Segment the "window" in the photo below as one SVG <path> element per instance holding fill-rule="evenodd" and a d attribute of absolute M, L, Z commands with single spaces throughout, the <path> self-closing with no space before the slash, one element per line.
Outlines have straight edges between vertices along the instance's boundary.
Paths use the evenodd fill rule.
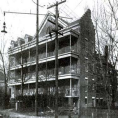
<path fill-rule="evenodd" d="M 98 107 L 99 102 L 99 98 L 96 98 L 96 104 Z"/>
<path fill-rule="evenodd" d="M 88 83 L 88 77 L 85 77 L 85 81 L 87 85 Z"/>
<path fill-rule="evenodd" d="M 88 86 L 85 86 L 85 92 L 87 92 L 88 88 Z"/>
<path fill-rule="evenodd" d="M 87 97 L 85 97 L 85 103 L 87 106 Z"/>
<path fill-rule="evenodd" d="M 92 97 L 92 106 L 95 107 L 95 97 Z"/>
<path fill-rule="evenodd" d="M 88 77 L 85 77 L 85 80 L 88 80 Z"/>
<path fill-rule="evenodd" d="M 89 39 L 85 38 L 85 51 L 88 52 L 88 40 Z"/>
<path fill-rule="evenodd" d="M 92 90 L 95 90 L 95 84 L 92 85 Z"/>
<path fill-rule="evenodd" d="M 103 98 L 100 98 L 100 104 L 102 107 L 103 103 Z"/>
<path fill-rule="evenodd" d="M 88 57 L 85 57 L 85 60 L 88 60 Z"/>
<path fill-rule="evenodd" d="M 88 72 L 88 59 L 86 59 L 85 62 L 85 72 Z"/>
<path fill-rule="evenodd" d="M 92 80 L 94 81 L 96 79 L 93 78 Z"/>

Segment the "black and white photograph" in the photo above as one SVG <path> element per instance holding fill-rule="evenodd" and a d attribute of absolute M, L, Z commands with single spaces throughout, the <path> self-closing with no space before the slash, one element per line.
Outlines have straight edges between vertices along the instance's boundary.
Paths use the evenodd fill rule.
<path fill-rule="evenodd" d="M 118 118 L 118 0 L 0 0 L 0 118 Z"/>

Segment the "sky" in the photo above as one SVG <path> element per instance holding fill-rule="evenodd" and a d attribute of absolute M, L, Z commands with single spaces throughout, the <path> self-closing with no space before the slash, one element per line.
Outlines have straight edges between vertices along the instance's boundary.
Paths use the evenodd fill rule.
<path fill-rule="evenodd" d="M 6 29 L 8 33 L 6 34 L 0 32 L 0 44 L 1 46 L 4 42 L 6 46 L 5 49 L 7 52 L 7 49 L 10 45 L 11 40 L 17 40 L 18 37 L 22 37 L 22 39 L 25 35 L 26 34 L 30 34 L 28 35 L 34 36 L 36 31 L 36 16 L 34 15 L 30 15 L 16 14 L 6 13 L 4 17 L 4 11 L 15 12 L 32 13 L 36 13 L 36 0 L 1 0 L 0 3 L 0 31 L 3 30 L 3 24 L 4 20 L 6 24 Z M 80 18 L 87 8 L 90 8 L 92 11 L 94 3 L 93 0 L 66 0 L 66 2 L 60 5 L 59 6 L 59 13 L 63 16 L 65 16 L 69 18 L 71 17 L 74 18 L 73 21 L 76 17 L 76 19 Z M 50 9 L 47 9 L 47 6 L 53 4 L 57 1 L 61 1 L 59 0 L 39 0 L 39 4 L 45 7 L 39 7 L 39 13 L 42 14 L 46 14 L 48 10 L 54 13 L 55 9 L 54 7 Z M 45 16 L 40 15 L 39 18 L 39 25 Z M 68 19 L 63 19 L 66 20 Z"/>

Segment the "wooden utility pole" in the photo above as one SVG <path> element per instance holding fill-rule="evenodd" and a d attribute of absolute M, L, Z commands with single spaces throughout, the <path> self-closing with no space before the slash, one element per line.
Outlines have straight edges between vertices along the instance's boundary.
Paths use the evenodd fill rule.
<path fill-rule="evenodd" d="M 37 5 L 36 9 L 37 13 L 36 18 L 36 84 L 35 88 L 36 86 L 35 100 L 35 111 L 37 117 L 38 115 L 38 33 L 39 21 L 38 14 L 39 10 L 38 6 L 39 8 L 39 1 L 37 0 Z"/>
<path fill-rule="evenodd" d="M 24 85 L 23 76 L 23 56 L 22 49 L 22 45 L 21 47 L 21 91 L 22 103 L 23 101 L 23 83 Z"/>
<path fill-rule="evenodd" d="M 58 5 L 63 3 L 67 1 L 65 0 L 64 0 L 60 2 L 56 2 L 56 4 L 54 4 L 48 7 L 47 9 L 51 8 L 55 6 L 56 6 L 56 10 L 55 21 L 55 30 L 53 30 L 55 33 L 55 118 L 58 118 L 58 45 L 59 47 L 58 42 L 58 33 L 59 35 L 58 28 L 58 19 L 59 15 L 58 10 Z"/>

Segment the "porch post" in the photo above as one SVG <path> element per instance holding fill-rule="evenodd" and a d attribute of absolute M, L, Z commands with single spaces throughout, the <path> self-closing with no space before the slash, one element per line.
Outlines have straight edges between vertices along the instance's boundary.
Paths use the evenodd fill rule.
<path fill-rule="evenodd" d="M 29 63 L 30 61 L 30 48 L 29 50 Z"/>
<path fill-rule="evenodd" d="M 71 73 L 71 62 L 72 64 L 71 55 L 70 57 L 70 75 Z M 71 52 L 71 34 L 70 36 L 70 54 Z"/>
<path fill-rule="evenodd" d="M 73 103 L 72 98 L 72 78 L 70 78 L 70 93 L 69 98 L 69 102 L 70 108 L 72 105 L 72 101 Z"/>

